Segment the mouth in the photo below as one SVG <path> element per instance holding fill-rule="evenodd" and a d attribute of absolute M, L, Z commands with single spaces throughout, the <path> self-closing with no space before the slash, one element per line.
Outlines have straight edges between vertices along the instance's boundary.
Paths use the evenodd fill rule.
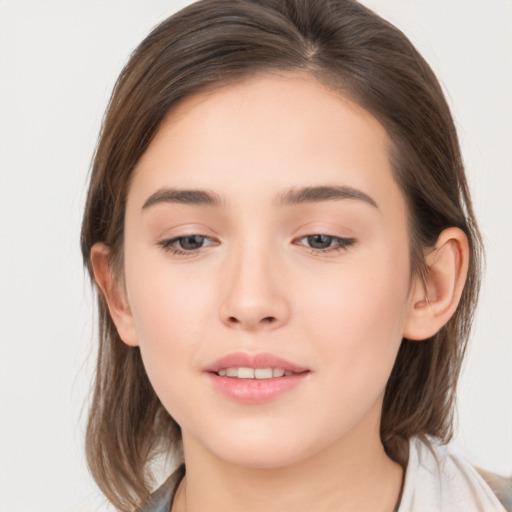
<path fill-rule="evenodd" d="M 245 404 L 257 404 L 270 401 L 308 380 L 311 370 L 269 353 L 253 354 L 238 352 L 224 357 L 216 361 L 205 369 L 209 376 L 214 389 L 230 399 Z"/>
<path fill-rule="evenodd" d="M 231 367 L 227 368 L 223 368 L 216 372 L 218 376 L 226 376 L 230 378 L 247 379 L 257 379 L 261 380 L 265 379 L 278 378 L 294 375 L 296 373 L 282 368 L 264 368 L 236 367 Z"/>
<path fill-rule="evenodd" d="M 253 354 L 242 352 L 235 352 L 222 357 L 211 364 L 204 369 L 205 371 L 218 374 L 222 376 L 237 378 L 261 379 L 287 376 L 298 373 L 309 371 L 307 367 L 294 363 L 276 355 L 269 353 L 261 353 Z"/>

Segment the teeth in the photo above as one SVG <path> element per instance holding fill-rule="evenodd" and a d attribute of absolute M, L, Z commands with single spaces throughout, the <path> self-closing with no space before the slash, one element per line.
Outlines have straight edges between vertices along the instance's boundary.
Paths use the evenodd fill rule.
<path fill-rule="evenodd" d="M 253 379 L 255 375 L 255 372 L 253 368 L 249 368 L 241 367 L 242 368 L 238 368 L 237 376 L 240 380 L 240 378 L 245 379 Z"/>
<path fill-rule="evenodd" d="M 218 375 L 243 379 L 267 379 L 275 377 L 280 377 L 293 375 L 294 372 L 280 368 L 260 368 L 256 369 L 245 367 L 238 368 L 225 368 L 218 371 Z"/>
<path fill-rule="evenodd" d="M 273 376 L 273 372 L 271 368 L 268 368 L 264 369 L 255 369 L 254 371 L 254 375 L 256 379 L 265 379 L 272 378 Z"/>

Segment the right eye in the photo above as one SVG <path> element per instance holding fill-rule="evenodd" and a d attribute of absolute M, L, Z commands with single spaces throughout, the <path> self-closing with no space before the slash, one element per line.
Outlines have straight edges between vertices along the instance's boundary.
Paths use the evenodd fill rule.
<path fill-rule="evenodd" d="M 187 256 L 195 254 L 202 248 L 208 245 L 212 245 L 213 241 L 208 237 L 204 235 L 194 234 L 183 236 L 157 242 L 164 250 L 177 255 Z M 205 244 L 209 239 L 210 243 Z"/>

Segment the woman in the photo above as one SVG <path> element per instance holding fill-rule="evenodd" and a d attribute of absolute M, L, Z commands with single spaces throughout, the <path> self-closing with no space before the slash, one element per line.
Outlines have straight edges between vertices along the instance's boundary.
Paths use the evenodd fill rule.
<path fill-rule="evenodd" d="M 104 494 L 121 510 L 215 510 L 451 510 L 504 510 L 487 483 L 463 458 L 445 447 L 451 436 L 454 394 L 479 288 L 481 246 L 451 115 L 433 72 L 401 32 L 354 1 L 205 0 L 189 6 L 162 23 L 140 45 L 120 76 L 107 112 L 94 163 L 82 231 L 82 250 L 86 264 L 99 289 L 100 343 L 95 394 L 90 413 L 87 442 L 89 465 Z M 151 498 L 151 464 L 157 455 L 175 452 L 185 462 Z"/>

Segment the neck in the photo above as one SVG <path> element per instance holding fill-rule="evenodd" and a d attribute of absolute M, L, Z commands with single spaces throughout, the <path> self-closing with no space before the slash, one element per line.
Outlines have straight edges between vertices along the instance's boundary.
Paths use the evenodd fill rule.
<path fill-rule="evenodd" d="M 402 467 L 388 458 L 381 443 L 378 428 L 372 428 L 372 437 L 368 436 L 369 431 L 355 431 L 308 458 L 285 466 L 273 468 L 254 468 L 235 465 L 215 457 L 192 439 L 184 435 L 183 439 L 186 469 L 187 473 L 176 494 L 172 512 L 205 512 L 215 510 L 226 512 L 254 512 L 258 511 L 275 512 L 285 510 L 326 512 L 336 510 L 347 512 L 393 512 L 399 497 L 403 475 Z"/>

